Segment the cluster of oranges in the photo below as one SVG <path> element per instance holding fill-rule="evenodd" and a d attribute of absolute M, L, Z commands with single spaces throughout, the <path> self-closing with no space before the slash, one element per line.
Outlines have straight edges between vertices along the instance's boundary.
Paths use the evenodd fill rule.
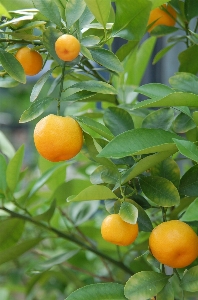
<path fill-rule="evenodd" d="M 164 222 L 154 228 L 150 235 L 149 240 L 149 247 L 152 254 L 159 262 L 170 267 L 175 268 L 183 268 L 191 264 L 198 256 L 198 239 L 197 235 L 190 226 L 183 222 L 178 220 L 169 220 L 171 221 Z M 101 228 L 101 232 L 103 239 L 113 244 L 121 246 L 127 246 L 134 242 L 138 235 L 138 224 L 130 224 L 124 221 L 119 214 L 113 214 L 108 216 L 103 220 Z"/>

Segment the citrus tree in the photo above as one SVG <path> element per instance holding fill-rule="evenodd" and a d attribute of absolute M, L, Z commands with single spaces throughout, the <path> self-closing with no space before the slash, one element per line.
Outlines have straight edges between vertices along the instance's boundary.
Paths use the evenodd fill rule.
<path fill-rule="evenodd" d="M 197 211 L 198 203 L 198 151 L 197 147 L 198 103 L 198 62 L 197 58 L 198 42 L 198 0 L 172 0 L 167 3 L 163 0 L 17 0 L 13 1 L 1 0 L 0 7 L 1 22 L 0 27 L 0 88 L 23 88 L 29 77 L 37 74 L 37 81 L 33 84 L 26 110 L 21 112 L 20 123 L 36 123 L 32 136 L 38 153 L 38 166 L 33 169 L 23 163 L 26 144 L 15 150 L 4 134 L 0 131 L 0 227 L 0 262 L 4 276 L 15 264 L 15 270 L 4 285 L 1 296 L 8 299 L 16 293 L 22 293 L 28 300 L 44 298 L 76 300 L 125 299 L 134 300 L 155 299 L 159 300 L 186 299 L 198 299 L 198 239 L 197 235 L 198 219 Z M 169 80 L 169 85 L 158 83 L 140 84 L 152 55 L 156 41 L 163 36 L 168 36 L 167 45 L 154 56 L 153 63 L 157 63 L 172 48 L 179 43 L 186 46 L 178 55 L 179 69 Z M 114 52 L 118 38 L 123 45 Z M 139 101 L 139 94 L 144 95 L 144 101 Z M 20 99 L 16 99 L 16 106 L 20 106 Z"/>

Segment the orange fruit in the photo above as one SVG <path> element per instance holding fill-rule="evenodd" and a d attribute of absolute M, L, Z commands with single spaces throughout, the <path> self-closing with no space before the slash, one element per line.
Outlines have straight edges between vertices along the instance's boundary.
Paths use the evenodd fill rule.
<path fill-rule="evenodd" d="M 33 76 L 40 72 L 42 68 L 43 62 L 42 55 L 41 57 L 40 53 L 27 47 L 23 47 L 18 50 L 15 56 L 22 66 L 26 75 Z"/>
<path fill-rule="evenodd" d="M 137 237 L 138 233 L 138 224 L 130 224 L 126 222 L 121 218 L 119 214 L 111 214 L 104 219 L 101 226 L 101 232 L 103 239 L 113 244 L 115 244 L 121 246 L 125 246 L 129 245 L 134 242 Z"/>
<path fill-rule="evenodd" d="M 175 20 L 177 15 L 176 11 L 169 5 L 164 4 L 162 7 L 160 7 L 153 9 L 150 13 L 149 20 L 147 25 L 153 24 L 148 30 L 148 32 L 152 31 L 153 29 L 154 28 L 159 25 L 174 26 L 176 22 L 176 20 Z M 164 10 L 163 9 L 163 8 L 167 10 L 167 12 Z M 156 21 L 155 22 L 155 23 L 152 22 Z"/>
<path fill-rule="evenodd" d="M 55 51 L 57 55 L 61 60 L 66 61 L 71 61 L 75 59 L 79 54 L 80 50 L 80 44 L 78 40 L 73 36 L 68 34 L 64 34 L 58 38 L 55 43 Z"/>
<path fill-rule="evenodd" d="M 149 238 L 149 244 L 150 250 L 153 256 L 161 263 L 173 268 L 183 268 L 189 265 L 197 258 L 198 254 L 198 238 L 196 234 L 191 227 L 187 224 L 181 221 L 177 220 L 173 220 L 164 222 L 159 225 L 153 229 Z"/>
<path fill-rule="evenodd" d="M 34 132 L 34 140 L 35 146 L 40 155 L 48 160 L 53 162 L 57 162 L 71 159 L 79 153 L 82 147 L 83 143 L 83 135 L 82 130 L 78 123 L 72 118 L 68 116 L 66 117 L 58 116 L 50 114 L 39 121 L 36 125 Z"/>

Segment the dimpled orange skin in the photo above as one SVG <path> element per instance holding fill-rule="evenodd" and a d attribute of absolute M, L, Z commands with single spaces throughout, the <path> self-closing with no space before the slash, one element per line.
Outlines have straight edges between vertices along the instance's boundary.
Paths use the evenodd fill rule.
<path fill-rule="evenodd" d="M 196 234 L 190 226 L 183 222 L 178 220 L 173 220 L 162 223 L 153 229 L 149 238 L 149 244 L 150 250 L 153 256 L 161 263 L 173 268 L 183 268 L 189 265 L 197 258 L 198 254 L 198 238 Z"/>
<path fill-rule="evenodd" d="M 68 34 L 64 34 L 58 38 L 55 43 L 55 50 L 57 55 L 61 60 L 66 61 L 71 61 L 75 59 L 79 54 L 80 50 L 80 44 L 78 40 L 73 36 Z"/>
<path fill-rule="evenodd" d="M 23 47 L 18 50 L 15 56 L 16 58 L 21 64 L 24 70 L 25 74 L 29 76 L 33 76 L 37 74 L 41 71 L 43 63 L 43 61 L 42 56 L 38 52 L 27 47 Z"/>
<path fill-rule="evenodd" d="M 174 26 L 176 22 L 175 20 L 177 15 L 176 11 L 169 5 L 164 4 L 163 7 L 165 7 L 169 13 L 169 14 L 164 10 L 159 7 L 154 9 L 150 12 L 149 20 L 147 25 L 149 25 L 153 23 L 156 19 L 156 21 L 148 30 L 148 32 L 151 32 L 153 28 L 154 28 L 159 25 Z M 173 18 L 171 17 L 172 15 L 173 17 Z"/>
<path fill-rule="evenodd" d="M 138 224 L 130 224 L 126 222 L 121 218 L 119 214 L 111 214 L 104 219 L 101 226 L 101 232 L 103 239 L 113 244 L 115 244 L 121 246 L 127 246 L 134 242 L 138 235 Z"/>
<path fill-rule="evenodd" d="M 40 155 L 46 159 L 53 162 L 57 162 L 71 159 L 79 153 L 82 147 L 83 143 L 83 135 L 82 130 L 78 123 L 72 118 L 68 116 L 66 117 L 58 116 L 50 114 L 39 121 L 36 126 L 34 132 L 34 140 L 35 146 Z"/>

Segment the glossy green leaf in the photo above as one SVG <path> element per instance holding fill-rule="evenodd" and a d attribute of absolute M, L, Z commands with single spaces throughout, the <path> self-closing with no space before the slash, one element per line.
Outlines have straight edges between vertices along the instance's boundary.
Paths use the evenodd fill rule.
<path fill-rule="evenodd" d="M 24 228 L 24 221 L 16 218 L 8 218 L 10 219 L 6 219 L 0 222 L 1 231 L 0 240 L 0 251 L 2 251 L 8 248 L 17 243 L 21 236 L 23 232 Z"/>
<path fill-rule="evenodd" d="M 108 187 L 104 186 L 97 185 L 93 185 L 89 187 L 88 187 L 82 191 L 77 195 L 70 196 L 67 200 L 68 202 L 81 201 L 99 200 L 116 199 L 117 199 L 117 197 Z"/>
<path fill-rule="evenodd" d="M 66 19 L 67 27 L 69 28 L 80 18 L 83 13 L 85 9 L 86 5 L 84 0 L 68 0 L 70 1 L 66 2 Z"/>
<path fill-rule="evenodd" d="M 123 61 L 131 52 L 132 51 L 138 46 L 138 41 L 129 41 L 123 45 L 117 50 L 116 55 L 120 61 Z"/>
<path fill-rule="evenodd" d="M 24 145 L 22 145 L 17 151 L 12 159 L 9 161 L 6 172 L 6 178 L 7 184 L 10 190 L 13 191 L 14 191 L 16 187 L 18 182 L 21 169 L 23 160 L 24 152 Z"/>
<path fill-rule="evenodd" d="M 140 184 L 143 192 L 146 196 L 148 198 L 154 203 L 159 206 L 168 207 L 174 206 L 179 204 L 180 202 L 180 198 L 179 193 L 177 189 L 172 182 L 163 177 L 153 176 L 143 177 L 143 175 L 140 179 Z"/>
<path fill-rule="evenodd" d="M 127 299 L 132 300 L 137 299 L 135 300 L 140 300 L 147 299 L 154 296 L 155 295 L 162 290 L 162 289 L 167 283 L 169 278 L 170 277 L 164 274 L 151 271 L 143 271 L 137 273 L 129 278 L 129 279 L 126 283 L 124 290 L 124 293 L 127 298 Z"/>
<path fill-rule="evenodd" d="M 162 108 L 152 112 L 143 119 L 142 126 L 144 128 L 160 128 L 165 130 L 169 130 L 172 125 L 172 124 L 175 119 L 174 110 L 171 108 Z"/>
<path fill-rule="evenodd" d="M 102 48 L 93 48 L 89 50 L 94 60 L 95 61 L 100 65 L 111 71 L 113 71 L 119 74 L 119 73 L 123 71 L 123 67 L 121 63 L 115 54 L 112 54 L 114 53 L 110 51 Z"/>
<path fill-rule="evenodd" d="M 134 105 L 133 109 L 141 108 L 146 107 L 161 107 L 166 106 L 170 107 L 177 106 L 181 106 L 198 107 L 198 95 L 188 93 L 176 92 L 174 93 L 172 93 L 162 98 L 161 97 L 157 97 L 152 99 L 145 100 L 141 102 Z"/>
<path fill-rule="evenodd" d="M 46 98 L 39 99 L 39 98 L 34 101 L 28 109 L 24 111 L 20 118 L 19 122 L 22 123 L 28 122 L 36 118 L 42 114 L 51 103 L 54 99 L 55 98 L 49 97 L 44 97 Z"/>
<path fill-rule="evenodd" d="M 84 28 L 84 27 L 89 25 L 94 19 L 94 15 L 91 12 L 87 6 L 86 7 L 82 15 L 79 20 L 79 25 L 80 29 Z"/>
<path fill-rule="evenodd" d="M 18 85 L 20 83 L 18 82 L 11 77 L 9 76 L 3 76 L 5 77 L 1 77 L 0 80 L 0 88 L 12 88 Z"/>
<path fill-rule="evenodd" d="M 193 143 L 189 141 L 183 140 L 179 140 L 174 138 L 173 140 L 175 143 L 177 147 L 181 154 L 182 154 L 190 159 L 195 161 L 198 162 L 198 150 L 197 146 Z"/>
<path fill-rule="evenodd" d="M 188 72 L 196 75 L 198 71 L 198 62 L 196 58 L 198 56 L 196 56 L 198 49 L 198 45 L 194 45 L 179 53 L 178 58 L 180 63 L 179 70 L 181 72 Z"/>
<path fill-rule="evenodd" d="M 179 188 L 180 194 L 188 196 L 198 196 L 198 165 L 196 165 L 192 167 L 182 176 L 180 183 L 180 187 Z"/>
<path fill-rule="evenodd" d="M 5 155 L 10 159 L 14 156 L 15 152 L 15 150 L 11 143 L 9 141 L 3 133 L 4 132 L 0 131 L 0 139 L 1 143 L 0 144 L 0 148 L 1 152 Z"/>
<path fill-rule="evenodd" d="M 190 292 L 197 292 L 198 290 L 198 266 L 196 266 L 191 268 L 185 272 L 183 277 L 181 281 L 181 286 L 183 290 Z"/>
<path fill-rule="evenodd" d="M 45 262 L 40 262 L 38 265 L 34 266 L 32 270 L 31 271 L 32 273 L 36 272 L 45 272 L 43 271 L 49 270 L 53 267 L 57 265 L 63 264 L 65 262 L 76 255 L 79 251 L 80 250 L 77 249 L 69 251 L 68 252 L 57 255 L 49 259 L 44 261 Z"/>
<path fill-rule="evenodd" d="M 51 204 L 48 210 L 41 214 L 34 217 L 34 220 L 39 221 L 44 221 L 49 222 L 53 216 L 56 208 L 56 201 L 54 200 Z"/>
<path fill-rule="evenodd" d="M 109 140 L 112 140 L 114 136 L 113 135 L 107 127 L 106 127 L 102 124 L 90 118 L 83 116 L 85 117 L 81 116 L 83 117 L 75 117 L 75 118 L 83 127 L 83 124 L 87 126 L 92 129 L 103 137 Z"/>
<path fill-rule="evenodd" d="M 165 56 L 165 53 L 166 55 L 168 51 L 172 49 L 175 45 L 175 43 L 170 45 L 166 47 L 165 47 L 156 54 L 153 60 L 153 64 L 155 64 L 161 59 Z"/>
<path fill-rule="evenodd" d="M 107 157 L 118 158 L 131 155 L 147 154 L 156 152 L 169 151 L 174 151 L 176 148 L 173 142 L 172 138 L 180 137 L 172 133 L 161 129 L 157 129 L 137 128 L 139 129 L 134 129 L 123 133 L 116 137 L 99 153 L 98 157 Z"/>
<path fill-rule="evenodd" d="M 111 5 L 111 1 L 109 0 L 85 0 L 86 3 L 88 7 L 95 17 L 99 23 L 101 23 L 105 29 L 105 27 L 109 17 Z"/>
<path fill-rule="evenodd" d="M 93 60 L 93 58 L 91 54 L 91 53 L 88 48 L 81 44 L 81 54 L 87 58 L 89 60 Z"/>
<path fill-rule="evenodd" d="M 131 224 L 135 224 L 137 223 L 138 213 L 138 209 L 131 203 L 127 202 L 123 202 L 121 205 L 119 212 L 120 215 L 122 219 L 126 222 Z"/>
<path fill-rule="evenodd" d="M 150 84 L 146 84 L 135 89 L 136 92 L 140 92 L 139 93 L 149 97 L 149 98 L 153 98 L 164 97 L 174 92 L 170 87 L 163 84 L 155 83 L 148 83 Z"/>
<path fill-rule="evenodd" d="M 2 49 L 0 49 L 0 62 L 7 73 L 15 80 L 24 84 L 26 83 L 26 78 L 23 67 L 13 55 L 7 52 Z"/>
<path fill-rule="evenodd" d="M 74 225 L 74 226 L 78 226 L 91 219 L 97 212 L 99 208 L 100 202 L 101 201 L 84 201 L 82 202 L 74 202 L 69 204 L 68 211 L 68 215 L 69 215 L 71 220 Z"/>
<path fill-rule="evenodd" d="M 109 129 L 115 136 L 126 131 L 134 128 L 133 120 L 132 119 L 129 113 L 125 110 L 121 108 L 117 107 L 110 107 L 105 110 L 103 118 L 105 124 Z"/>
<path fill-rule="evenodd" d="M 152 4 L 152 9 L 153 9 L 160 6 L 165 3 L 169 2 L 170 0 L 169 1 L 161 0 L 151 0 Z"/>
<path fill-rule="evenodd" d="M 4 8 L 3 4 L 0 3 L 0 16 L 2 17 L 3 16 L 7 18 L 11 18 L 11 17 L 9 13 L 5 7 Z"/>
<path fill-rule="evenodd" d="M 70 95 L 66 95 L 66 98 L 63 98 L 62 101 L 89 101 L 89 99 L 94 97 L 95 94 L 96 96 L 96 93 L 84 90 L 77 92 L 74 91 L 74 94 L 71 87 L 70 91 L 73 93 Z M 65 92 L 64 95 L 65 97 Z M 91 99 L 90 101 L 92 101 Z M 97 99 L 96 100 L 97 102 Z"/>
<path fill-rule="evenodd" d="M 101 81 L 89 80 L 87 81 L 77 82 L 77 83 L 71 86 L 71 89 L 75 88 L 76 89 L 83 90 L 87 90 L 87 91 L 99 93 L 104 94 L 116 94 L 116 91 L 114 87 L 107 83 Z"/>
<path fill-rule="evenodd" d="M 169 157 L 164 160 L 160 162 L 156 162 L 156 164 L 151 167 L 150 171 L 152 176 L 157 176 L 165 178 L 172 182 L 176 187 L 178 187 L 180 182 L 180 169 L 178 165 L 173 159 Z"/>
<path fill-rule="evenodd" d="M 7 163 L 5 158 L 1 153 L 0 156 L 0 192 L 5 192 L 7 187 L 6 179 L 6 175 Z"/>
<path fill-rule="evenodd" d="M 100 38 L 97 36 L 92 35 L 88 36 L 85 36 L 85 37 L 81 39 L 81 45 L 84 45 L 85 47 L 89 47 L 97 45 L 100 41 Z"/>
<path fill-rule="evenodd" d="M 105 299 L 112 300 L 126 300 L 125 296 L 124 295 L 124 286 L 120 284 L 116 283 L 99 283 L 95 284 L 90 284 L 79 289 L 71 293 L 65 300 L 107 300 Z"/>
<path fill-rule="evenodd" d="M 198 198 L 196 198 L 187 208 L 187 209 L 183 215 L 182 216 L 180 220 L 186 222 L 191 222 L 198 221 L 197 211 L 198 207 Z"/>
<path fill-rule="evenodd" d="M 188 21 L 190 21 L 190 20 L 198 15 L 198 11 L 197 2 L 196 0 L 186 0 L 184 3 L 185 15 Z"/>
<path fill-rule="evenodd" d="M 148 20 L 151 7 L 151 2 L 146 0 L 127 0 L 123 1 L 121 0 L 117 0 L 116 3 L 116 16 L 112 34 L 113 37 L 119 37 L 123 38 L 127 40 L 140 40 L 144 34 L 145 30 Z"/>
<path fill-rule="evenodd" d="M 173 130 L 177 133 L 184 133 L 196 127 L 196 125 L 192 118 L 185 114 L 182 113 L 178 115 L 175 119 L 173 123 Z"/>
<path fill-rule="evenodd" d="M 198 111 L 194 111 L 193 114 L 193 119 L 196 125 L 198 126 Z"/>
<path fill-rule="evenodd" d="M 176 299 L 174 297 L 174 291 L 171 284 L 168 282 L 163 288 L 157 295 L 157 300 L 172 300 Z"/>
<path fill-rule="evenodd" d="M 152 171 L 152 167 L 165 159 L 173 154 L 176 150 L 174 151 L 168 151 L 156 153 L 145 157 L 140 160 L 124 173 L 121 179 L 121 183 L 123 184 L 127 182 L 132 179 L 141 174 L 147 170 L 148 170 L 151 168 Z"/>
<path fill-rule="evenodd" d="M 62 26 L 61 20 L 61 16 L 57 5 L 56 4 L 53 0 L 32 0 L 33 3 L 35 7 L 36 8 L 50 21 L 54 23 L 60 27 Z"/>
<path fill-rule="evenodd" d="M 54 69 L 50 70 L 49 70 L 41 76 L 34 86 L 31 93 L 30 97 L 30 101 L 32 102 L 36 100 L 37 99 L 39 95 L 41 90 L 46 82 L 50 76 L 53 70 Z"/>
<path fill-rule="evenodd" d="M 57 31 L 58 30 L 53 27 L 50 27 L 50 26 L 44 31 L 43 36 L 43 43 L 49 53 L 53 58 L 59 65 L 63 65 L 63 61 L 58 57 L 55 51 L 55 43 L 58 38 L 59 37 L 61 36 L 61 32 Z"/>
<path fill-rule="evenodd" d="M 58 170 L 62 169 L 63 165 L 67 164 L 65 162 L 60 164 L 56 165 L 49 169 L 38 179 L 37 180 L 32 187 L 29 194 L 29 198 L 39 190 L 43 185 L 47 183 L 47 182 L 55 173 Z"/>
<path fill-rule="evenodd" d="M 161 37 L 166 35 L 176 33 L 174 32 L 178 31 L 178 28 L 176 27 L 163 25 L 159 25 L 153 28 L 155 29 L 152 29 L 151 34 L 151 35 L 157 37 Z"/>
<path fill-rule="evenodd" d="M 36 246 L 42 239 L 40 238 L 33 238 L 35 239 L 30 239 L 22 242 L 2 251 L 0 251 L 0 265 L 9 261 L 15 260 L 17 258 L 27 251 Z"/>
<path fill-rule="evenodd" d="M 169 78 L 169 82 L 171 86 L 175 89 L 180 91 L 187 92 L 195 94 L 198 94 L 198 78 L 196 75 L 184 72 L 177 72 L 175 75 Z"/>

